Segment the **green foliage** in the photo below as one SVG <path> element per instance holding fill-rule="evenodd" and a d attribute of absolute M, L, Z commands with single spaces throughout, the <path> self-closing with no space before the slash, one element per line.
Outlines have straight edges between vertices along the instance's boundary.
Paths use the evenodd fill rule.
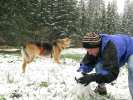
<path fill-rule="evenodd" d="M 113 1 L 113 2 L 108 4 L 107 11 L 107 21 L 106 22 L 107 26 L 106 33 L 107 31 L 110 35 L 111 34 L 115 33 L 117 29 L 116 28 L 116 22 L 118 21 L 117 18 L 117 6 L 115 1 Z"/>
<path fill-rule="evenodd" d="M 0 3 L 0 34 L 5 34 L 1 36 L 6 41 L 10 41 L 13 45 L 14 43 L 14 41 L 22 41 L 22 43 L 25 39 L 28 40 L 28 34 L 30 34 L 31 38 L 33 36 L 40 38 L 37 40 L 52 40 L 58 32 L 62 31 L 66 31 L 70 33 L 74 32 L 75 28 L 75 24 L 77 16 L 78 15 L 76 11 L 77 10 L 76 5 L 76 1 L 74 0 L 50 0 L 24 0 L 26 1 L 20 0 L 15 0 L 9 1 L 5 0 L 1 0 Z M 24 35 L 25 32 L 27 35 Z M 9 40 L 7 39 L 4 38 L 9 38 Z"/>
<path fill-rule="evenodd" d="M 125 4 L 123 17 L 122 20 L 122 29 L 121 30 L 126 33 L 128 33 L 132 35 L 133 33 L 133 27 L 132 29 L 133 23 L 133 8 L 132 4 L 133 6 L 133 1 L 127 0 L 126 0 Z"/>
<path fill-rule="evenodd" d="M 48 87 L 48 82 L 41 82 L 39 85 L 39 87 Z"/>
<path fill-rule="evenodd" d="M 72 59 L 79 62 L 83 57 L 85 55 L 79 54 L 64 54 L 60 57 L 64 59 L 66 58 L 71 59 Z"/>
<path fill-rule="evenodd" d="M 133 33 L 133 27 L 132 29 L 133 23 L 133 16 L 132 18 L 133 12 L 133 5 L 132 7 L 133 1 L 126 0 L 125 7 L 123 17 L 117 13 L 117 4 L 114 0 L 108 4 L 107 9 L 105 6 L 104 0 L 81 0 L 78 2 L 75 0 L 11 0 L 13 1 L 5 0 L 0 0 L 0 42 L 11 45 L 21 45 L 21 43 L 28 40 L 28 41 L 32 40 L 45 41 L 47 40 L 50 41 L 54 40 L 57 35 L 60 31 L 65 31 L 69 33 L 74 38 L 76 42 L 73 42 L 76 44 L 85 33 L 89 31 L 90 33 L 91 31 L 98 32 L 105 32 L 111 34 L 115 33 L 116 32 L 120 32 Z"/>
<path fill-rule="evenodd" d="M 0 100 L 5 100 L 7 99 L 3 96 L 0 96 Z"/>

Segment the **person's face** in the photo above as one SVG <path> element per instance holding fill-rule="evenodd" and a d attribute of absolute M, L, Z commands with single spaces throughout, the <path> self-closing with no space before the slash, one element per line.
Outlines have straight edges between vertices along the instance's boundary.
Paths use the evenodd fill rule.
<path fill-rule="evenodd" d="M 95 56 L 96 57 L 97 56 L 99 52 L 99 48 L 86 48 L 87 51 L 89 55 Z"/>

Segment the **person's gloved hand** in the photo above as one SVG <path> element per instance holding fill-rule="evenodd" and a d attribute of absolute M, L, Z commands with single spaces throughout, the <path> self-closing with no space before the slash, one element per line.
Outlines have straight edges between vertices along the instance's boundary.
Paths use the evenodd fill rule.
<path fill-rule="evenodd" d="M 74 79 L 78 82 L 76 83 L 80 83 L 84 85 L 85 86 L 87 86 L 90 82 L 95 81 L 95 74 L 87 74 L 89 75 L 84 75 L 84 76 L 77 79 L 77 78 Z"/>
<path fill-rule="evenodd" d="M 92 65 L 86 64 L 80 64 L 80 66 L 78 70 L 76 71 L 79 72 L 84 73 L 88 73 L 92 71 L 94 67 Z"/>

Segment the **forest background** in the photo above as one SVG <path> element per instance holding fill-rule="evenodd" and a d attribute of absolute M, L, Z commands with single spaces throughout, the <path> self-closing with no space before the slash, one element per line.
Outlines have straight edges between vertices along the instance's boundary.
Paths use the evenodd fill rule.
<path fill-rule="evenodd" d="M 83 35 L 87 32 L 100 32 L 110 34 L 120 33 L 121 34 L 127 34 L 132 35 L 133 33 L 133 1 L 127 0 L 125 0 L 123 13 L 118 13 L 117 1 L 113 0 L 106 5 L 104 1 L 105 0 L 50 0 L 0 0 L 0 44 L 3 45 L 8 45 L 19 46 L 23 43 L 30 40 L 35 41 L 51 41 L 58 37 L 58 33 L 62 32 L 66 32 L 72 39 L 72 46 L 75 47 L 80 47 L 80 41 Z"/>

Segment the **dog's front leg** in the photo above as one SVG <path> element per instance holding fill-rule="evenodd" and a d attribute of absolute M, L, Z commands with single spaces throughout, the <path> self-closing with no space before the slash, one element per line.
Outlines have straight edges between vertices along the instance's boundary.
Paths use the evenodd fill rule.
<path fill-rule="evenodd" d="M 26 68 L 27 64 L 26 61 L 23 61 L 22 66 L 22 73 L 25 73 Z"/>
<path fill-rule="evenodd" d="M 58 48 L 54 48 L 53 54 L 54 62 L 60 64 L 60 52 Z"/>

